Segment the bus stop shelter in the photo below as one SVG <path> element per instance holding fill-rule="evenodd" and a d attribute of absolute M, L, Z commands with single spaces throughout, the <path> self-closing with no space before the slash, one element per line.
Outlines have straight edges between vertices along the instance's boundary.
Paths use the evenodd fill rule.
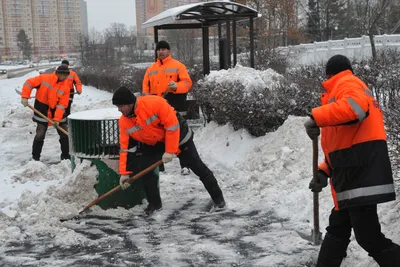
<path fill-rule="evenodd" d="M 232 67 L 232 53 L 233 55 L 233 65 L 237 64 L 237 40 L 236 29 L 238 21 L 249 20 L 249 40 L 250 66 L 254 68 L 254 25 L 253 20 L 261 15 L 255 10 L 239 3 L 223 1 L 211 1 L 191 4 L 175 7 L 167 10 L 151 18 L 142 24 L 143 28 L 154 27 L 154 43 L 158 43 L 159 30 L 186 29 L 202 29 L 203 69 L 203 75 L 210 74 L 209 32 L 209 26 L 218 26 L 219 52 L 220 69 L 226 69 Z M 226 38 L 222 38 L 222 26 L 225 25 L 226 32 L 225 34 Z M 232 39 L 231 36 L 231 27 L 232 29 Z"/>

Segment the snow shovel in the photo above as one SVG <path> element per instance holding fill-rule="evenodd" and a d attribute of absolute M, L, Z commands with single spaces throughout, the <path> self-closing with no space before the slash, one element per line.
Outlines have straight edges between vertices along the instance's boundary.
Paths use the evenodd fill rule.
<path fill-rule="evenodd" d="M 313 228 L 311 231 L 311 236 L 305 234 L 298 231 L 296 231 L 299 235 L 302 238 L 308 241 L 310 241 L 314 243 L 314 245 L 320 245 L 322 240 L 322 233 L 320 232 L 319 219 L 319 197 L 317 192 L 313 192 Z M 313 171 L 313 182 L 317 182 L 318 180 L 318 138 L 314 140 L 313 141 L 313 159 L 312 163 Z"/>
<path fill-rule="evenodd" d="M 107 197 L 119 190 L 121 189 L 121 185 L 118 185 L 109 191 L 93 201 L 86 206 L 80 211 L 79 211 L 78 215 L 71 218 L 60 219 L 61 223 L 62 222 L 77 218 L 77 217 L 90 208 L 95 205 L 102 200 Z M 159 160 L 145 169 L 135 175 L 127 180 L 128 181 L 125 182 L 130 183 L 136 180 L 151 171 L 155 168 L 162 164 L 164 162 L 161 160 Z"/>
<path fill-rule="evenodd" d="M 54 121 L 53 121 L 46 116 L 42 113 L 29 104 L 27 106 L 40 116 L 45 119 L 49 122 L 54 125 Z M 57 128 L 62 132 L 68 136 L 68 132 L 64 129 L 58 125 L 57 124 Z"/>
<path fill-rule="evenodd" d="M 314 226 L 312 232 L 312 238 L 314 245 L 320 245 L 322 240 L 322 233 L 320 232 L 319 219 L 319 199 L 318 192 L 313 192 L 313 220 Z M 313 182 L 315 183 L 319 182 L 318 177 L 318 138 L 316 138 L 313 142 Z"/>

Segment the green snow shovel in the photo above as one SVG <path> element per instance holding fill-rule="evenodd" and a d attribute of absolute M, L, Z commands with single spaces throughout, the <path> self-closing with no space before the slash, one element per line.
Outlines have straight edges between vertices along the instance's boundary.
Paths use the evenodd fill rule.
<path fill-rule="evenodd" d="M 78 215 L 71 217 L 73 218 L 68 218 L 60 219 L 61 222 L 67 221 L 73 219 L 78 218 L 78 216 L 105 198 L 109 196 L 117 191 L 121 189 L 121 185 L 118 185 L 106 193 L 102 195 L 87 205 L 80 211 L 79 211 Z M 125 182 L 130 183 L 136 180 L 154 169 L 163 163 L 163 161 L 159 160 L 145 169 L 135 175 L 127 180 L 128 181 Z"/>

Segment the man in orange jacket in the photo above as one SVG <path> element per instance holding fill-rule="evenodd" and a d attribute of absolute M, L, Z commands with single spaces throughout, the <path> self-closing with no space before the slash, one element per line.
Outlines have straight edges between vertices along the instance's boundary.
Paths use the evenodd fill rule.
<path fill-rule="evenodd" d="M 120 136 L 120 184 L 123 189 L 130 185 L 126 183 L 129 178 L 162 158 L 164 163 L 170 162 L 177 153 L 179 159 L 192 169 L 195 174 L 199 177 L 213 200 L 214 204 L 217 208 L 223 208 L 225 204 L 224 198 L 221 190 L 212 172 L 202 161 L 199 156 L 193 141 L 193 133 L 186 122 L 163 98 L 156 96 L 143 96 L 136 98 L 130 90 L 124 87 L 120 87 L 114 94 L 112 100 L 113 104 L 117 106 L 122 115 L 119 120 Z M 162 204 L 158 184 L 158 176 L 153 172 L 149 172 L 142 179 L 146 195 L 149 203 L 144 212 L 149 215 L 162 208 Z"/>
<path fill-rule="evenodd" d="M 65 112 L 66 114 L 66 118 L 69 114 L 70 116 L 71 107 L 75 93 L 80 94 L 82 93 L 82 84 L 80 79 L 76 72 L 75 72 L 69 68 L 69 61 L 67 60 L 62 60 L 61 64 L 67 66 L 69 69 L 70 73 L 67 78 L 66 81 L 70 89 L 69 102 L 69 103 L 68 107 Z M 76 92 L 75 90 L 76 88 Z"/>
<path fill-rule="evenodd" d="M 320 192 L 326 185 L 329 176 L 335 206 L 329 218 L 329 225 L 319 254 L 317 267 L 339 267 L 346 253 L 352 228 L 357 241 L 381 267 L 389 267 L 400 266 L 400 247 L 382 234 L 377 211 L 377 204 L 394 200 L 395 196 L 392 173 L 388 152 L 382 112 L 372 93 L 360 79 L 353 75 L 352 67 L 348 58 L 342 55 L 335 55 L 328 60 L 326 67 L 327 80 L 322 83 L 327 92 L 321 95 L 322 106 L 313 109 L 311 118 L 306 121 L 305 126 L 307 133 L 312 140 L 318 138 L 322 127 L 321 144 L 326 159 L 319 165 L 318 177 L 319 181 L 310 183 L 310 188 L 314 192 Z"/>
<path fill-rule="evenodd" d="M 40 75 L 26 80 L 23 86 L 21 96 L 21 103 L 26 107 L 33 87 L 37 89 L 35 99 L 34 107 L 40 112 L 55 122 L 54 128 L 55 127 L 60 137 L 59 141 L 61 146 L 61 160 L 66 159 L 70 159 L 68 136 L 66 135 L 57 128 L 58 125 L 67 131 L 67 122 L 65 112 L 68 106 L 69 96 L 69 89 L 70 89 L 65 81 L 69 74 L 69 70 L 67 66 L 60 65 L 54 73 Z M 48 125 L 48 121 L 34 113 L 33 116 L 33 121 L 37 122 L 36 134 L 34 138 L 32 149 L 32 160 L 39 161 Z"/>
<path fill-rule="evenodd" d="M 143 95 L 157 95 L 165 98 L 174 109 L 179 112 L 184 112 L 186 101 L 188 91 L 191 89 L 192 81 L 184 64 L 183 64 L 177 60 L 173 59 L 170 53 L 170 45 L 165 41 L 159 41 L 156 45 L 157 61 L 150 66 L 146 71 L 143 81 L 142 90 Z M 181 160 L 181 173 L 184 175 L 188 175 L 190 171 Z"/>

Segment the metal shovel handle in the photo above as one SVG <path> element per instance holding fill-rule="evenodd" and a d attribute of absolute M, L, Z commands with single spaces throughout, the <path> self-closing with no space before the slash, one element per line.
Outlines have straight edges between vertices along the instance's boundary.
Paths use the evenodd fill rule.
<path fill-rule="evenodd" d="M 319 221 L 319 197 L 317 192 L 313 192 L 313 225 L 314 223 L 312 234 L 313 241 L 315 245 L 319 245 L 321 242 L 321 237 Z M 313 171 L 313 180 L 314 184 L 319 182 L 318 177 L 318 138 L 317 138 L 312 141 L 313 145 L 313 159 L 312 163 Z"/>

